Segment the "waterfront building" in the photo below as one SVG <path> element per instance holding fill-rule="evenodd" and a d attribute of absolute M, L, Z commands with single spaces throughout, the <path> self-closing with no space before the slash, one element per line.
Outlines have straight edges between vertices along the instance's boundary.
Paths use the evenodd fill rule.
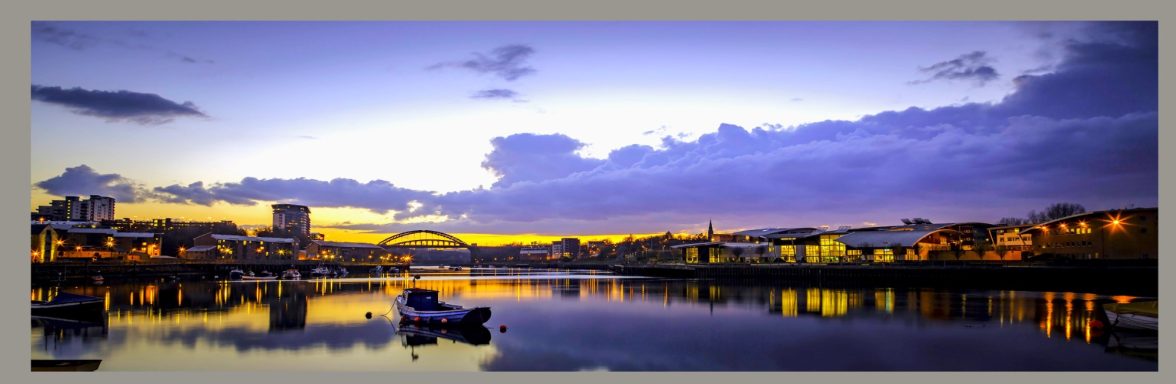
<path fill-rule="evenodd" d="M 801 227 L 797 228 L 781 228 L 762 234 L 761 238 L 769 243 L 769 257 L 777 261 L 789 263 L 808 262 L 820 262 L 822 241 L 820 235 L 825 231 L 810 227 Z M 838 257 L 837 255 L 844 256 L 844 250 L 837 247 L 831 247 L 831 242 L 838 237 L 836 233 L 831 233 L 825 235 L 825 243 L 824 254 L 826 258 Z M 806 258 L 809 254 L 812 258 Z"/>
<path fill-rule="evenodd" d="M 992 241 L 994 250 L 998 255 L 1004 251 L 1006 260 L 1020 260 L 1022 253 L 1032 250 L 1032 235 L 1022 232 L 1034 225 L 1030 224 L 1024 224 L 1021 225 L 995 226 L 988 228 L 989 237 Z"/>
<path fill-rule="evenodd" d="M 49 221 L 96 221 L 114 219 L 115 199 L 98 195 L 90 195 L 88 200 L 82 200 L 77 196 L 66 196 L 60 200 L 52 200 L 48 206 L 39 206 L 36 213 L 37 217 L 41 217 Z"/>
<path fill-rule="evenodd" d="M 275 232 L 293 235 L 300 235 L 306 238 L 310 238 L 311 221 L 310 220 L 310 211 L 307 206 L 288 204 L 275 204 L 271 206 L 273 210 L 273 223 L 272 228 Z"/>
<path fill-rule="evenodd" d="M 385 249 L 374 244 L 362 243 L 338 242 L 331 242 L 320 240 L 312 240 L 305 249 L 307 258 L 314 260 L 345 261 L 358 262 L 377 262 L 382 261 L 389 257 L 390 253 Z"/>
<path fill-rule="evenodd" d="M 194 246 L 182 252 L 184 258 L 205 258 L 223 260 L 248 260 L 252 261 L 279 260 L 297 260 L 299 248 L 296 239 L 290 238 L 260 237 L 206 233 L 193 239 Z M 204 248 L 209 246 L 215 247 L 210 250 Z"/>
<path fill-rule="evenodd" d="M 840 229 L 836 231 L 824 231 L 814 228 L 766 228 L 741 231 L 728 234 L 715 234 L 708 227 L 708 236 L 712 241 L 671 246 L 672 249 L 681 249 L 684 262 L 690 264 L 799 262 L 829 262 L 840 261 L 845 255 L 845 248 L 834 241 L 847 229 Z"/>
<path fill-rule="evenodd" d="M 96 228 L 74 227 L 63 229 L 54 226 L 55 230 L 59 233 L 58 250 L 55 254 L 55 259 L 59 260 L 72 259 L 112 259 L 128 261 L 140 261 L 160 256 L 162 245 L 162 236 L 156 233 L 142 232 L 122 232 L 108 228 Z"/>
<path fill-rule="evenodd" d="M 1074 215 L 1034 225 L 1019 232 L 1030 237 L 1032 256 L 1050 256 L 1077 259 L 1155 259 L 1158 255 L 1158 208 L 1133 208 L 1091 212 Z"/>
<path fill-rule="evenodd" d="M 210 232 L 218 229 L 224 230 L 237 231 L 237 226 L 232 220 L 210 221 L 188 221 L 170 218 L 166 218 L 143 220 L 133 220 L 128 218 L 118 219 L 104 220 L 100 222 L 100 226 L 124 231 L 171 232 L 189 230 L 197 230 L 206 232 Z"/>
<path fill-rule="evenodd" d="M 59 241 L 58 232 L 54 230 L 52 226 L 47 224 L 31 224 L 31 260 L 33 263 L 54 262 L 57 254 Z"/>
<path fill-rule="evenodd" d="M 977 244 L 981 242 L 989 242 L 987 229 L 992 225 L 984 223 L 969 222 L 965 223 L 928 224 L 930 223 L 856 229 L 836 240 L 847 248 L 847 256 L 861 261 L 880 262 L 909 261 L 961 260 L 997 259 L 995 253 L 988 249 L 980 254 Z"/>
<path fill-rule="evenodd" d="M 558 241 L 558 249 L 553 246 L 552 254 L 558 258 L 562 258 L 573 259 L 578 258 L 580 250 L 580 240 L 577 238 L 563 238 Z"/>
<path fill-rule="evenodd" d="M 540 245 L 538 242 L 533 242 L 529 245 L 523 246 L 519 251 L 519 261 L 546 261 L 558 259 L 558 257 L 554 251 L 556 247 L 562 248 L 562 245 L 557 242 L 551 246 Z"/>

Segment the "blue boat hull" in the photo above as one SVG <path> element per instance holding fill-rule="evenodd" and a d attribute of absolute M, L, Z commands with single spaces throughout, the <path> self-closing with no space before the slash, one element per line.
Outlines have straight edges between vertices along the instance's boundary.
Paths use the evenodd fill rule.
<path fill-rule="evenodd" d="M 480 325 L 488 321 L 491 316 L 490 308 L 486 307 L 467 308 L 463 308 L 459 306 L 441 303 L 440 306 L 446 309 L 433 311 L 419 311 L 405 304 L 403 298 L 398 298 L 396 305 L 398 311 L 401 315 L 403 321 L 424 323 L 434 325 L 448 325 L 457 326 Z"/>

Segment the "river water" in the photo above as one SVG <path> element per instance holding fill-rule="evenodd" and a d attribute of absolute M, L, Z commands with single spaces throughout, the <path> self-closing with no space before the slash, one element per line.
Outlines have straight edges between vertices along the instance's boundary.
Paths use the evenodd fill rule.
<path fill-rule="evenodd" d="M 731 284 L 712 281 L 631 277 L 588 271 L 477 269 L 462 271 L 413 271 L 422 277 L 414 282 L 408 275 L 272 282 L 207 281 L 139 282 L 32 287 L 31 299 L 46 299 L 62 291 L 106 298 L 107 318 L 100 323 L 68 323 L 33 319 L 30 339 L 32 359 L 102 359 L 100 371 L 198 370 L 203 371 L 565 371 L 588 370 L 641 371 L 1063 371 L 1157 371 L 1156 334 L 1105 331 L 1089 320 L 1100 319 L 1101 304 L 1145 299 L 1129 296 L 1086 293 L 879 287 L 872 288 L 775 284 Z M 396 294 L 413 285 L 440 291 L 441 300 L 468 306 L 491 306 L 493 314 L 485 328 L 444 330 L 401 324 L 394 310 L 385 317 Z"/>

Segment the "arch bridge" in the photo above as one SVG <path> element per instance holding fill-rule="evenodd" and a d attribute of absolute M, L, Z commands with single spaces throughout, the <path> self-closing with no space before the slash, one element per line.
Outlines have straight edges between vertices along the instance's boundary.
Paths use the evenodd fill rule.
<path fill-rule="evenodd" d="M 414 230 L 400 233 L 389 237 L 381 241 L 378 245 L 385 248 L 462 248 L 473 249 L 471 245 L 454 236 L 441 232 L 429 230 Z"/>

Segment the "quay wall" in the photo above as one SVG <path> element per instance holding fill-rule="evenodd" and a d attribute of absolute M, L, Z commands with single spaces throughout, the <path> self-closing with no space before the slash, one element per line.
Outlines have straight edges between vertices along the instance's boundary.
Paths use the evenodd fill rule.
<path fill-rule="evenodd" d="M 333 268 L 346 267 L 351 275 L 367 274 L 369 269 L 381 264 L 386 271 L 394 266 L 404 270 L 408 265 L 393 263 L 351 263 L 308 261 L 256 262 L 202 262 L 187 261 L 181 262 L 131 263 L 52 263 L 32 264 L 32 282 L 37 283 L 65 280 L 84 280 L 99 274 L 109 280 L 176 277 L 181 279 L 208 278 L 215 276 L 226 277 L 232 269 L 236 268 L 257 273 L 268 271 L 278 274 L 292 267 L 298 270 L 304 276 L 308 276 L 311 270 L 319 266 L 325 266 Z"/>
<path fill-rule="evenodd" d="M 1089 265 L 1067 266 L 1009 265 L 1005 266 L 945 265 L 811 265 L 715 265 L 697 266 L 673 265 L 641 266 L 637 265 L 613 266 L 612 271 L 624 275 L 676 278 L 689 278 L 734 281 L 818 284 L 827 283 L 842 285 L 929 287 L 992 288 L 1002 289 L 1105 292 L 1154 296 L 1158 293 L 1158 267 L 1136 265 L 1114 266 L 1093 266 Z"/>

